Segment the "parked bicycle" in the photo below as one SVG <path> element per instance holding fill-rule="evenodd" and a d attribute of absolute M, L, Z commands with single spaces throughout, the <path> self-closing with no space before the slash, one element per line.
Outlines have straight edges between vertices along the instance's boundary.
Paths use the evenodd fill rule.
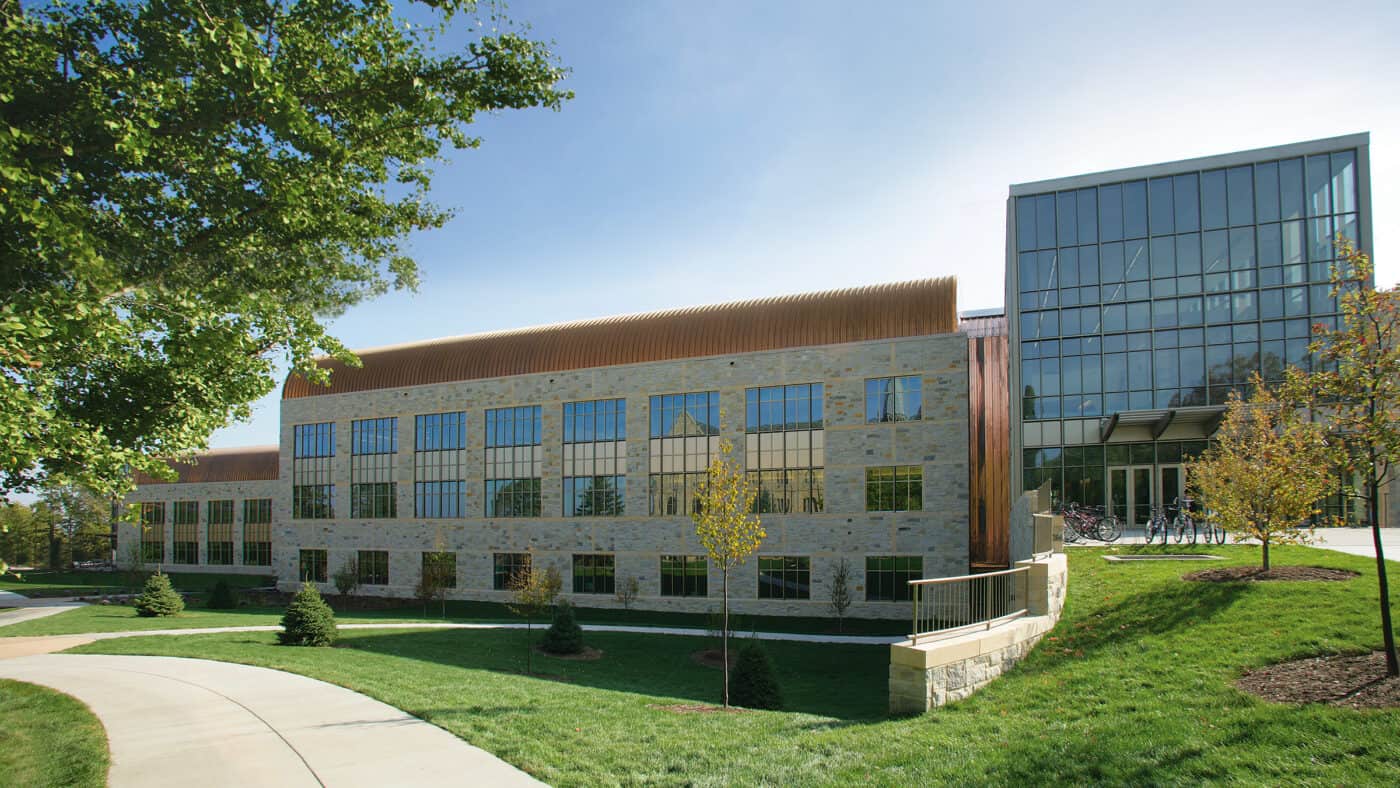
<path fill-rule="evenodd" d="M 1186 542 L 1195 545 L 1198 538 L 1196 521 L 1192 511 L 1193 498 L 1185 497 L 1178 497 L 1174 504 L 1176 511 L 1171 524 L 1171 534 L 1175 542 L 1179 544 Z"/>
<path fill-rule="evenodd" d="M 1105 513 L 1101 507 L 1088 507 L 1074 503 L 1067 503 L 1061 511 L 1064 521 L 1064 537 L 1067 542 L 1078 542 L 1084 540 L 1093 540 L 1107 542 L 1112 542 L 1121 537 L 1122 531 L 1121 522 L 1111 513 Z"/>

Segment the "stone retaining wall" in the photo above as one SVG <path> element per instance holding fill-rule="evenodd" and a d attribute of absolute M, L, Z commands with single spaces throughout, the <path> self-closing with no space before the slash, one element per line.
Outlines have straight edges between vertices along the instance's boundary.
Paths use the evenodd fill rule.
<path fill-rule="evenodd" d="M 892 645 L 889 675 L 889 700 L 891 713 L 920 713 L 967 697 L 1008 670 L 1028 653 L 1045 633 L 1054 627 L 1063 607 L 1067 585 L 1066 558 L 1061 552 L 1044 559 L 1016 563 L 1030 569 L 1028 604 L 1029 615 L 992 628 L 949 638 L 915 644 L 911 640 Z"/>

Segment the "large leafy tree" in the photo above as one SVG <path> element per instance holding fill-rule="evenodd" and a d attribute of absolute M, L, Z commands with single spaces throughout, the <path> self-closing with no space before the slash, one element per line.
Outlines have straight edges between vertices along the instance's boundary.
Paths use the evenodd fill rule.
<path fill-rule="evenodd" d="M 386 0 L 98 0 L 86 3 L 0 1 L 0 293 L 0 492 L 29 489 L 49 479 L 81 482 L 104 494 L 123 491 L 132 470 L 169 476 L 164 460 L 202 448 L 211 431 L 249 414 L 248 403 L 272 390 L 276 359 L 320 381 L 316 355 L 354 359 L 325 329 L 324 319 L 390 287 L 413 287 L 418 270 L 401 245 L 410 232 L 441 226 L 451 214 L 428 200 L 433 165 L 447 149 L 477 146 L 466 129 L 479 112 L 559 105 L 571 95 L 559 87 L 564 73 L 547 46 L 505 26 L 477 26 L 475 5 L 459 0 L 410 2 L 411 21 Z"/>
<path fill-rule="evenodd" d="M 1299 379 L 1301 393 L 1316 404 L 1330 430 L 1348 475 L 1359 479 L 1373 537 L 1379 589 L 1379 605 L 1388 675 L 1400 676 L 1390 605 L 1387 571 L 1380 529 L 1380 492 L 1400 466 L 1400 288 L 1379 289 L 1374 286 L 1374 267 L 1368 255 L 1355 248 L 1351 242 L 1340 235 L 1336 241 L 1338 262 L 1332 269 L 1332 295 L 1337 299 L 1340 318 L 1336 327 L 1318 324 L 1311 350 L 1318 362 L 1313 372 Z"/>

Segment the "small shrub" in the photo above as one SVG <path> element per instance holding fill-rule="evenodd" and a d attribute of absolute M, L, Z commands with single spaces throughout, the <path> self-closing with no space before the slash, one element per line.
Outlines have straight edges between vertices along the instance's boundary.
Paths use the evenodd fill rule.
<path fill-rule="evenodd" d="M 572 605 L 565 601 L 561 601 L 556 608 L 552 624 L 545 633 L 540 647 L 547 653 L 564 655 L 581 653 L 584 648 L 583 631 L 576 621 Z"/>
<path fill-rule="evenodd" d="M 631 605 L 635 602 L 640 593 L 640 584 L 638 579 L 634 576 L 629 576 L 618 580 L 616 588 L 615 597 L 616 601 L 622 604 L 625 610 L 630 610 Z"/>
<path fill-rule="evenodd" d="M 783 705 L 782 695 L 768 655 L 756 641 L 749 641 L 740 651 L 730 682 L 730 700 L 735 705 L 756 709 L 781 709 Z"/>
<path fill-rule="evenodd" d="M 315 585 L 305 582 L 288 605 L 281 622 L 283 629 L 278 635 L 279 642 L 284 645 L 320 647 L 333 645 L 337 635 L 334 613 L 321 596 Z"/>
<path fill-rule="evenodd" d="M 207 601 L 207 608 L 212 609 L 233 609 L 237 607 L 237 598 L 231 586 L 224 580 L 218 580 L 212 589 Z"/>
<path fill-rule="evenodd" d="M 147 617 L 175 616 L 184 610 L 184 602 L 181 596 L 175 592 L 167 575 L 158 572 L 150 577 L 145 583 L 142 593 L 134 600 L 133 605 L 140 616 Z"/>

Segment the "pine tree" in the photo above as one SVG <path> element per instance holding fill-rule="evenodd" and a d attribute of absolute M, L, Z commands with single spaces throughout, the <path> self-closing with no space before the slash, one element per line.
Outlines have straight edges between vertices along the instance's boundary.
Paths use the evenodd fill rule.
<path fill-rule="evenodd" d="M 332 645 L 338 635 L 333 611 L 325 602 L 314 584 L 304 583 L 288 605 L 281 622 L 283 629 L 278 635 L 279 642 L 284 645 L 323 647 Z"/>
<path fill-rule="evenodd" d="M 565 655 L 578 654 L 584 650 L 583 631 L 576 621 L 573 606 L 566 601 L 560 601 L 555 611 L 553 622 L 546 632 L 541 644 L 542 649 L 548 654 Z"/>
<path fill-rule="evenodd" d="M 172 587 L 168 576 L 158 572 L 147 580 L 142 592 L 133 603 L 139 615 L 145 617 L 161 617 L 178 615 L 184 608 L 183 599 Z"/>
<path fill-rule="evenodd" d="M 226 580 L 218 580 L 212 589 L 207 601 L 207 608 L 212 609 L 234 609 L 237 605 L 237 597 Z"/>
<path fill-rule="evenodd" d="M 756 641 L 751 641 L 740 650 L 731 680 L 730 699 L 735 705 L 756 709 L 781 709 L 783 705 L 782 693 L 777 681 L 768 655 Z"/>

